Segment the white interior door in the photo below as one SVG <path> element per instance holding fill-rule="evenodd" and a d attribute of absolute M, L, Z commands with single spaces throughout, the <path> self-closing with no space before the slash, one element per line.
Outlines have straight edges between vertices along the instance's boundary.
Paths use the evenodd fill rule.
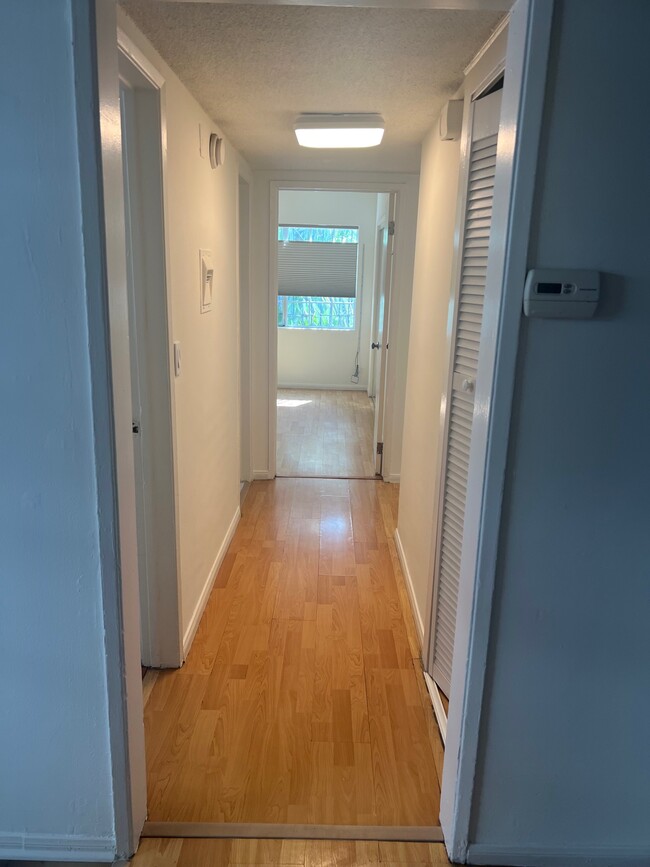
<path fill-rule="evenodd" d="M 432 623 L 428 662 L 428 670 L 442 691 L 449 697 L 452 667 L 470 449 L 474 408 L 474 392 L 478 365 L 490 234 L 502 89 L 477 100 L 473 103 L 466 201 L 458 290 L 455 302 L 455 322 L 452 346 L 451 375 L 448 391 L 445 441 L 438 526 Z"/>
<path fill-rule="evenodd" d="M 136 128 L 135 95 L 132 87 L 124 81 L 120 81 L 120 101 L 122 128 L 127 274 L 129 311 L 129 330 L 135 483 L 141 623 L 141 656 L 145 665 L 149 664 L 150 630 L 148 591 L 149 559 L 148 550 L 152 542 L 148 528 L 150 521 L 147 512 L 145 465 L 143 426 L 146 409 L 143 403 L 147 393 L 143 327 L 145 315 L 142 293 L 136 290 L 141 278 L 140 270 L 141 260 L 136 249 L 139 244 L 137 210 L 138 195 L 134 137 Z"/>
<path fill-rule="evenodd" d="M 160 93 L 122 53 L 120 59 L 120 95 L 125 212 L 133 432 L 141 628 L 141 654 L 143 664 L 153 667 L 180 667 L 182 659 L 173 440 L 173 414 L 165 253 L 162 174 L 163 164 Z"/>
<path fill-rule="evenodd" d="M 373 366 L 375 407 L 373 441 L 375 457 L 375 473 L 382 476 L 383 468 L 385 406 L 389 335 L 390 303 L 391 299 L 394 245 L 395 195 L 391 194 L 389 208 L 389 222 L 379 230 L 377 240 L 378 251 L 377 255 L 375 307 L 371 348 L 375 356 Z"/>

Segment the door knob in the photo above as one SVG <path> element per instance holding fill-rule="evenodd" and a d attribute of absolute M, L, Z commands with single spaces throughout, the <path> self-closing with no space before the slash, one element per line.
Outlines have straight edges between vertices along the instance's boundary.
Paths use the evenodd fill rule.
<path fill-rule="evenodd" d="M 462 387 L 463 391 L 470 393 L 474 392 L 474 384 L 473 380 L 469 379 L 464 379 L 462 383 Z"/>
<path fill-rule="evenodd" d="M 380 344 L 378 341 L 377 343 L 373 342 L 371 344 L 371 348 L 374 349 L 378 349 L 380 348 Z"/>

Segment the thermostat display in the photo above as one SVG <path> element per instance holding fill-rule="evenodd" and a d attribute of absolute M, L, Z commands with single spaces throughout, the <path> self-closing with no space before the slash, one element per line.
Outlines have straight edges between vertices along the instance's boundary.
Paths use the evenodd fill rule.
<path fill-rule="evenodd" d="M 524 314 L 532 318 L 591 318 L 594 314 L 598 304 L 600 293 L 600 275 L 598 271 L 582 270 L 548 269 L 533 269 L 528 272 L 525 284 L 524 297 Z"/>

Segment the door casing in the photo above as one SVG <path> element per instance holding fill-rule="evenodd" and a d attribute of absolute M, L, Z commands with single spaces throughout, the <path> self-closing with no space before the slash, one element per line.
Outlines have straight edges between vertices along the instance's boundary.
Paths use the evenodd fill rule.
<path fill-rule="evenodd" d="M 118 33 L 120 75 L 125 95 L 122 151 L 125 168 L 125 215 L 131 351 L 132 393 L 135 397 L 133 422 L 140 430 L 133 434 L 138 538 L 142 662 L 150 668 L 179 668 L 183 662 L 176 476 L 174 413 L 173 364 L 171 356 L 171 304 L 167 266 L 164 181 L 166 140 L 163 95 L 164 81 L 122 33 Z M 136 210 L 139 219 L 131 219 L 131 212 Z"/>
<path fill-rule="evenodd" d="M 373 373 L 375 383 L 374 406 L 373 447 L 375 458 L 375 471 L 377 476 L 383 477 L 383 453 L 386 434 L 388 427 L 385 423 L 386 396 L 390 333 L 390 318 L 393 283 L 394 234 L 396 205 L 395 196 L 390 195 L 387 220 L 380 226 L 377 235 L 377 267 L 375 271 L 375 280 L 372 331 L 374 341 L 380 345 L 374 350 Z"/>
<path fill-rule="evenodd" d="M 253 478 L 275 478 L 277 461 L 277 413 L 276 398 L 278 383 L 278 335 L 276 311 L 277 297 L 277 236 L 279 221 L 279 194 L 283 190 L 326 191 L 388 193 L 394 201 L 394 220 L 397 226 L 393 249 L 393 274 L 401 252 L 399 241 L 399 218 L 401 197 L 404 193 L 403 184 L 356 182 L 352 179 L 346 182 L 327 181 L 321 182 L 292 180 L 270 181 L 270 192 L 268 280 L 268 297 L 269 311 L 268 334 L 268 472 L 261 474 L 253 472 Z M 388 433 L 391 427 L 394 401 L 394 363 L 389 354 L 386 365 L 386 382 L 384 408 L 384 467 L 386 463 L 386 454 L 390 455 L 391 442 Z M 394 303 L 389 312 L 388 329 L 395 333 L 397 315 Z M 392 280 L 392 296 L 400 291 Z"/>

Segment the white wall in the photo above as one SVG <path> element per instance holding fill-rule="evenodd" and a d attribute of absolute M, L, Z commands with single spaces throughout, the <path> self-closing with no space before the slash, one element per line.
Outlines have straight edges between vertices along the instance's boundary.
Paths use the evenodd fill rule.
<path fill-rule="evenodd" d="M 0 141 L 0 241 L 3 305 L 0 320 L 0 389 L 4 398 L 0 430 L 2 477 L 0 488 L 0 650 L 3 662 L 0 737 L 0 859 L 24 854 L 23 845 L 29 844 L 31 857 L 63 855 L 61 847 L 86 851 L 86 858 L 111 860 L 115 847 L 115 816 L 113 807 L 104 618 L 102 608 L 102 567 L 97 480 L 100 459 L 96 452 L 92 398 L 84 235 L 98 231 L 98 212 L 93 226 L 82 221 L 75 72 L 83 81 L 90 78 L 90 69 L 76 67 L 73 52 L 90 51 L 89 32 L 74 34 L 69 0 L 7 0 L 2 5 L 3 21 L 12 25 L 0 27 L 0 79 L 17 85 L 0 89 L 0 109 L 5 120 Z"/>
<path fill-rule="evenodd" d="M 436 124 L 423 143 L 409 347 L 404 418 L 398 533 L 416 610 L 416 620 L 422 633 L 427 617 L 427 597 L 433 578 L 432 548 L 438 512 L 438 500 L 441 396 L 445 388 L 448 361 L 447 320 L 451 286 L 460 152 L 460 142 L 441 141 Z"/>
<path fill-rule="evenodd" d="M 597 268 L 602 272 L 602 309 L 595 320 L 587 322 L 523 320 L 494 603 L 489 669 L 485 695 L 470 850 L 472 863 L 585 863 L 578 856 L 606 865 L 650 863 L 650 750 L 647 743 L 650 714 L 650 537 L 649 533 L 650 443 L 650 269 L 648 208 L 650 129 L 644 68 L 650 22 L 650 6 L 640 0 L 625 0 L 613 7 L 607 0 L 557 0 L 529 266 Z"/>
<path fill-rule="evenodd" d="M 320 188 L 328 184 L 344 189 L 367 190 L 394 189 L 399 191 L 400 201 L 397 215 L 396 258 L 394 302 L 391 312 L 391 361 L 389 366 L 387 411 L 389 436 L 384 453 L 386 476 L 392 481 L 399 480 L 404 399 L 417 209 L 417 176 L 399 174 L 257 172 L 254 176 L 252 299 L 253 310 L 252 335 L 252 432 L 253 475 L 259 478 L 268 477 L 271 465 L 269 450 L 269 367 L 271 363 L 269 318 L 270 302 L 269 248 L 270 236 L 271 184 Z"/>
<path fill-rule="evenodd" d="M 357 311 L 356 328 L 352 331 L 326 331 L 278 328 L 278 382 L 280 386 L 307 386 L 367 389 L 370 336 L 370 327 L 376 234 L 377 194 L 336 191 L 281 190 L 279 198 L 279 221 L 284 224 L 343 225 L 359 227 L 359 257 Z M 359 382 L 356 386 L 351 382 L 359 338 L 359 325 L 361 330 L 359 361 Z"/>
<path fill-rule="evenodd" d="M 121 11 L 117 22 L 166 79 L 167 152 L 167 228 L 172 296 L 171 323 L 173 339 L 181 342 L 183 372 L 174 382 L 178 482 L 177 487 L 180 542 L 182 621 L 186 643 L 193 635 L 217 564 L 230 530 L 234 528 L 239 510 L 239 488 L 238 355 L 238 204 L 240 168 L 246 175 L 249 171 L 235 150 L 227 143 L 225 165 L 212 171 L 205 148 L 202 157 L 199 152 L 199 123 L 206 138 L 218 129 L 130 19 Z M 215 270 L 213 310 L 201 315 L 199 300 L 199 251 L 202 247 L 212 251 Z"/>

